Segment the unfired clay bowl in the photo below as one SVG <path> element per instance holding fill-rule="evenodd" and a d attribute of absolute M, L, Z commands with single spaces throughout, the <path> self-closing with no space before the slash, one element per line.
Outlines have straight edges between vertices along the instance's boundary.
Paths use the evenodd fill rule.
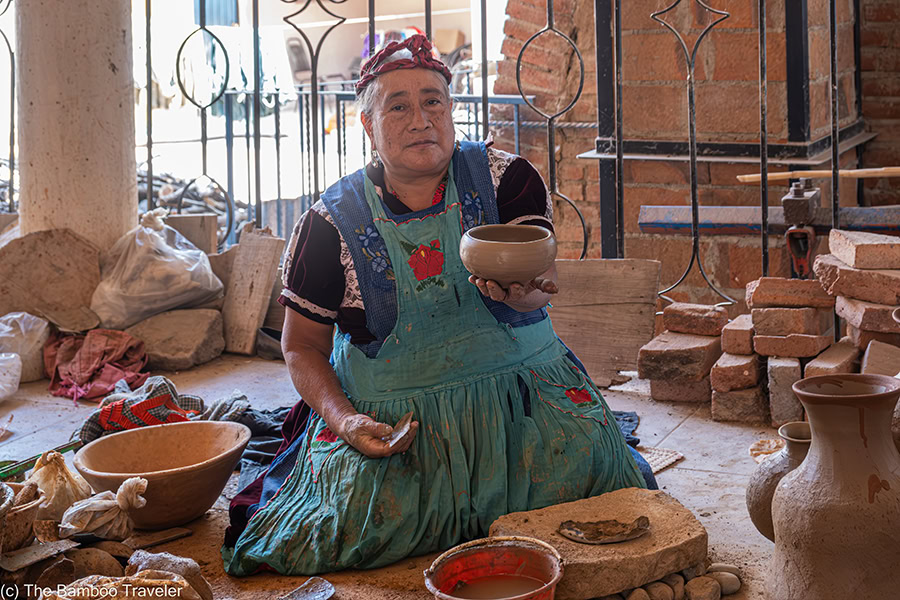
<path fill-rule="evenodd" d="M 28 545 L 33 539 L 33 525 L 42 502 L 46 500 L 46 495 L 39 490 L 37 498 L 30 502 L 17 506 L 13 506 L 5 516 L 0 545 L 4 552 L 16 550 Z M 25 485 L 21 483 L 6 483 L 16 495 Z"/>
<path fill-rule="evenodd" d="M 239 423 L 214 421 L 191 421 L 138 428 L 104 436 L 84 446 L 74 457 L 74 465 L 97 493 L 108 490 L 116 492 L 121 483 L 130 477 L 142 477 L 148 481 L 147 491 L 143 495 L 147 502 L 145 506 L 129 514 L 138 529 L 163 529 L 182 525 L 204 514 L 215 502 L 224 488 L 251 436 L 249 428 Z"/>
<path fill-rule="evenodd" d="M 556 238 L 547 228 L 530 225 L 482 225 L 469 230 L 464 234 L 460 243 L 460 257 L 468 271 L 478 277 L 495 281 L 505 288 L 514 282 L 528 284 L 536 277 L 546 272 L 554 263 L 557 252 Z"/>

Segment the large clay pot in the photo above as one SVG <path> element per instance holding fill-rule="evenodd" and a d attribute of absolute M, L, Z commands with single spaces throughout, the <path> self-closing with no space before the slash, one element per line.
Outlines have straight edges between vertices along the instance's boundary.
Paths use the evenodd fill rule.
<path fill-rule="evenodd" d="M 547 229 L 539 226 L 527 225 L 502 225 L 492 224 L 479 226 L 466 231 L 460 242 L 460 257 L 467 270 L 478 277 L 495 281 L 505 288 L 514 282 L 527 284 L 553 266 L 557 253 L 556 237 Z"/>
<path fill-rule="evenodd" d="M 807 411 L 813 438 L 807 456 L 800 466 L 782 479 L 775 492 L 772 508 L 775 537 L 775 550 L 767 584 L 768 600 L 845 600 L 851 598 L 896 598 L 900 589 L 900 470 L 900 456 L 891 436 L 891 415 L 900 395 L 900 380 L 889 376 L 866 374 L 838 374 L 804 378 L 793 385 L 793 390 Z"/>
<path fill-rule="evenodd" d="M 785 448 L 762 461 L 750 479 L 746 493 L 746 503 L 751 520 L 759 532 L 773 542 L 775 538 L 772 518 L 772 501 L 775 490 L 782 478 L 800 465 L 805 458 L 809 449 L 811 437 L 809 423 L 800 421 L 785 423 L 778 430 L 779 435 L 785 442 Z"/>

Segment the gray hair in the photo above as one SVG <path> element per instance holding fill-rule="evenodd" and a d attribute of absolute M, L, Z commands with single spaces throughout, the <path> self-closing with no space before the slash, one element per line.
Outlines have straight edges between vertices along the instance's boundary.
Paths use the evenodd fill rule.
<path fill-rule="evenodd" d="M 362 90 L 357 96 L 356 102 L 359 112 L 369 117 L 373 113 L 378 95 L 377 88 L 378 78 L 376 77 L 373 81 Z M 409 50 L 404 48 L 388 57 L 379 64 L 379 66 L 398 60 L 407 59 L 412 58 L 412 54 Z M 443 76 L 440 78 L 444 85 L 443 88 L 448 99 L 451 97 L 449 84 Z"/>

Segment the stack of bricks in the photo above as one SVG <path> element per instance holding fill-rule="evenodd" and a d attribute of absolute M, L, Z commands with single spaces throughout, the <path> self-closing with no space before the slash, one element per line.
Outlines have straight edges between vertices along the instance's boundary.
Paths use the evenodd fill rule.
<path fill-rule="evenodd" d="M 765 360 L 760 358 L 753 350 L 753 324 L 749 313 L 739 316 L 724 327 L 721 336 L 722 355 L 713 367 L 710 376 L 712 390 L 712 418 L 717 421 L 735 421 L 753 423 L 763 423 L 767 421 L 769 412 L 764 374 L 765 370 Z"/>
<path fill-rule="evenodd" d="M 723 308 L 715 306 L 683 303 L 673 303 L 663 310 L 664 331 L 640 350 L 638 360 L 639 378 L 650 380 L 651 396 L 654 400 L 705 403 L 711 401 L 710 370 L 721 355 L 721 331 L 728 321 L 727 314 Z"/>
<path fill-rule="evenodd" d="M 825 291 L 836 299 L 835 311 L 847 324 L 846 345 L 858 354 L 863 351 L 862 372 L 896 375 L 900 368 L 900 326 L 891 315 L 900 301 L 900 239 L 890 236 L 854 231 L 832 230 L 829 237 L 830 254 L 819 256 L 815 262 L 814 269 Z"/>

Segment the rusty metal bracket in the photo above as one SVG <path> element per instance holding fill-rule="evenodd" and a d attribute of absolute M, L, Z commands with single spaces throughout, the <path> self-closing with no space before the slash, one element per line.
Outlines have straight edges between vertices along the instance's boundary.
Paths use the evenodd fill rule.
<path fill-rule="evenodd" d="M 812 271 L 811 266 L 816 238 L 816 234 L 812 227 L 808 226 L 792 226 L 785 234 L 786 243 L 791 254 L 793 265 L 795 271 L 801 279 L 806 279 Z"/>

